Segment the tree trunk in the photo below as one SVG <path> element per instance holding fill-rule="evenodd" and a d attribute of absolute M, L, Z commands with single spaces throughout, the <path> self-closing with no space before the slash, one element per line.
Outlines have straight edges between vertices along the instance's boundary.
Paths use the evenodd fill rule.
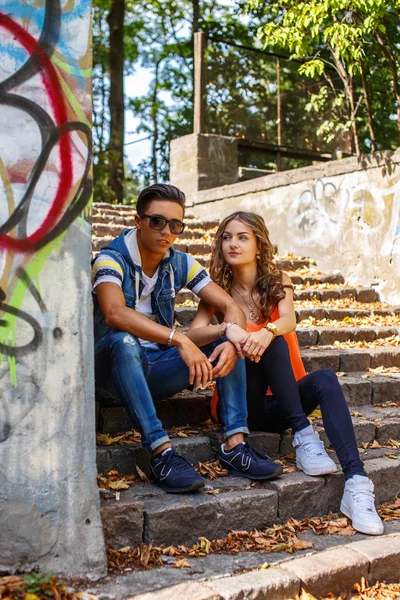
<path fill-rule="evenodd" d="M 159 133 L 158 126 L 158 95 L 159 75 L 160 59 L 158 59 L 155 65 L 154 87 L 153 90 L 151 112 L 151 116 L 153 123 L 152 150 L 151 161 L 153 173 L 153 183 L 157 183 L 158 179 L 158 168 L 157 149 Z"/>
<path fill-rule="evenodd" d="M 192 40 L 194 35 L 198 30 L 199 32 L 200 18 L 200 7 L 199 0 L 192 0 L 193 4 L 193 11 L 192 32 Z"/>
<path fill-rule="evenodd" d="M 334 50 L 330 47 L 331 54 L 335 63 L 336 68 L 339 75 L 343 83 L 344 87 L 345 94 L 347 99 L 350 110 L 350 115 L 352 122 L 352 128 L 351 128 L 353 139 L 354 146 L 354 150 L 357 156 L 361 155 L 359 139 L 356 121 L 356 112 L 354 98 L 353 86 L 352 77 L 348 75 L 347 71 Z"/>
<path fill-rule="evenodd" d="M 388 49 L 381 35 L 378 30 L 376 33 L 376 37 L 384 55 L 388 61 L 391 69 L 393 82 L 393 86 L 394 92 L 397 102 L 397 117 L 399 134 L 400 136 L 400 92 L 398 75 L 396 62 L 392 53 Z"/>
<path fill-rule="evenodd" d="M 108 148 L 109 158 L 109 176 L 108 183 L 112 196 L 112 200 L 117 200 L 118 203 L 122 203 L 124 190 L 124 156 L 123 152 L 124 138 L 124 30 L 125 0 L 112 0 L 111 9 L 107 19 L 110 32 L 110 50 L 109 54 L 110 82 L 109 107 L 110 111 L 110 139 Z"/>
<path fill-rule="evenodd" d="M 370 99 L 365 70 L 365 65 L 361 60 L 361 68 L 362 82 L 367 115 L 371 141 L 371 151 L 376 153 L 376 139 L 373 121 L 372 114 Z"/>

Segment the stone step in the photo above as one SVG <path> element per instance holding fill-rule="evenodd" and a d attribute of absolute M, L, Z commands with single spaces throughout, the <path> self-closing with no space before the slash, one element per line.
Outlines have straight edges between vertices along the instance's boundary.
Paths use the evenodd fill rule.
<path fill-rule="evenodd" d="M 312 349 L 302 349 L 301 354 L 306 371 L 309 372 L 325 368 L 329 368 L 335 371 L 345 372 L 364 371 L 369 368 L 386 367 L 400 367 L 400 347 L 387 346 L 377 347 L 373 349 L 367 348 L 344 348 L 326 349 L 323 345 L 318 348 Z"/>
<path fill-rule="evenodd" d="M 371 376 L 364 372 L 348 372 L 339 378 L 347 402 L 350 408 L 358 411 L 360 407 L 367 407 L 373 405 L 390 403 L 400 403 L 400 382 L 398 378 L 383 376 Z M 207 405 L 213 390 L 205 390 L 200 392 L 185 391 L 171 398 L 156 402 L 157 413 L 165 428 L 179 427 L 187 425 L 196 426 L 206 421 L 209 417 Z M 98 427 L 100 432 L 114 435 L 127 431 L 132 428 L 132 424 L 125 410 L 120 404 L 117 398 L 109 400 L 108 406 L 103 404 L 99 411 Z M 390 413 L 384 412 L 385 418 L 389 418 Z M 274 454 L 270 447 L 268 454 Z"/>
<path fill-rule="evenodd" d="M 358 446 L 371 443 L 375 440 L 384 445 L 388 439 L 400 440 L 400 407 L 381 407 L 370 405 L 363 405 L 352 409 L 352 419 Z M 97 465 L 99 473 L 104 473 L 114 469 L 123 474 L 130 474 L 136 464 L 147 474 L 150 475 L 150 466 L 148 454 L 140 444 L 121 444 L 119 445 L 101 446 L 97 447 Z M 219 443 L 223 441 L 221 429 L 214 426 L 208 433 L 205 429 L 202 435 L 195 435 L 184 438 L 171 436 L 172 442 L 177 451 L 195 463 L 215 460 L 218 456 Z M 292 437 L 289 431 L 280 434 L 257 432 L 252 432 L 248 438 L 250 442 L 257 446 L 274 459 L 293 453 L 292 443 Z M 323 425 L 322 419 L 313 419 L 313 425 L 319 432 L 326 446 L 330 447 Z M 362 450 L 363 456 L 370 457 L 370 450 Z"/>
<path fill-rule="evenodd" d="M 339 300 L 348 299 L 363 303 L 372 303 L 377 302 L 379 298 L 377 293 L 374 289 L 363 287 L 359 288 L 347 287 L 339 287 L 338 285 L 337 289 L 327 289 L 315 287 L 310 287 L 302 289 L 295 289 L 294 295 L 296 300 L 301 301 L 313 300 L 322 302 L 335 299 Z"/>
<path fill-rule="evenodd" d="M 390 308 L 378 309 L 372 311 L 368 309 L 368 303 L 365 309 L 341 308 L 331 308 L 322 306 L 314 308 L 302 308 L 297 305 L 295 309 L 297 322 L 312 318 L 321 321 L 325 319 L 341 321 L 347 317 L 369 317 L 372 312 L 377 315 L 388 316 L 392 314 L 396 315 L 400 314 L 400 307 L 396 306 L 391 306 Z M 185 327 L 190 325 L 196 314 L 197 309 L 197 305 L 187 306 L 178 305 L 175 306 L 175 315 L 176 319 L 181 326 Z M 189 295 L 185 294 L 182 298 L 190 299 Z"/>
<path fill-rule="evenodd" d="M 362 341 L 373 342 L 374 340 L 386 338 L 393 336 L 399 335 L 400 331 L 399 327 L 380 326 L 344 327 L 302 327 L 301 324 L 297 327 L 296 331 L 300 346 L 331 345 L 336 341 L 340 342 L 351 341 Z"/>
<path fill-rule="evenodd" d="M 167 494 L 151 483 L 136 483 L 128 490 L 121 492 L 119 502 L 114 498 L 102 499 L 101 512 L 106 542 L 117 547 L 132 545 L 137 542 L 151 542 L 155 545 L 193 544 L 202 536 L 213 539 L 225 537 L 230 530 L 244 530 L 259 529 L 290 518 L 302 519 L 308 516 L 321 516 L 331 511 L 338 512 L 345 479 L 341 473 L 320 477 L 310 477 L 299 471 L 285 474 L 275 481 L 259 482 L 253 487 L 248 479 L 237 477 L 221 477 L 216 480 L 206 480 L 206 486 L 201 492 L 189 495 Z M 400 460 L 383 456 L 375 459 L 371 451 L 371 458 L 364 457 L 366 471 L 375 484 L 376 500 L 378 504 L 396 497 L 400 490 Z M 391 455 L 398 455 L 399 451 L 392 451 Z"/>
<path fill-rule="evenodd" d="M 107 578 L 90 584 L 86 591 L 106 600 L 170 600 L 177 597 L 186 600 L 220 600 L 269 599 L 278 600 L 303 596 L 302 589 L 314 597 L 354 597 L 354 584 L 359 585 L 363 576 L 370 586 L 376 581 L 389 583 L 399 581 L 398 566 L 400 555 L 400 521 L 385 521 L 384 536 L 375 537 L 357 533 L 351 536 L 340 535 L 340 531 L 319 536 L 311 528 L 305 527 L 302 533 L 296 533 L 299 539 L 310 542 L 310 547 L 289 554 L 284 550 L 265 551 L 265 548 L 256 551 L 253 543 L 251 551 L 242 549 L 232 554 L 212 552 L 197 556 L 188 556 L 186 568 L 175 568 L 176 556 L 162 556 L 162 565 L 158 568 L 139 569 L 120 566 L 121 570 L 109 573 Z M 356 598 L 396 598 L 396 585 L 388 586 L 382 583 Z M 241 549 L 250 538 L 244 538 Z M 123 561 L 124 565 L 128 565 L 130 561 Z"/>

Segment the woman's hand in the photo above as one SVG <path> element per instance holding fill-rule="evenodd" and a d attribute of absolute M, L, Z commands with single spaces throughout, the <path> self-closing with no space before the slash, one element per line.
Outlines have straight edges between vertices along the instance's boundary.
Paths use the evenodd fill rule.
<path fill-rule="evenodd" d="M 244 358 L 244 354 L 242 349 L 244 344 L 247 340 L 249 336 L 249 334 L 237 324 L 232 324 L 234 325 L 229 326 L 225 333 L 225 337 L 234 345 L 238 354 L 242 358 Z"/>
<path fill-rule="evenodd" d="M 268 347 L 274 338 L 273 333 L 264 328 L 263 328 L 258 331 L 250 334 L 244 344 L 242 345 L 245 356 L 254 361 L 258 363 L 262 355 Z"/>

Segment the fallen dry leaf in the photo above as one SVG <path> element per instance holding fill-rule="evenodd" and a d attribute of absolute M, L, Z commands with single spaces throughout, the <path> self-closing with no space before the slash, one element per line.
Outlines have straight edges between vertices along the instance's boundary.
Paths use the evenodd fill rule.
<path fill-rule="evenodd" d="M 190 563 L 185 559 L 181 559 L 176 561 L 175 561 L 173 565 L 174 568 L 190 568 Z"/>
<path fill-rule="evenodd" d="M 122 490 L 127 490 L 132 486 L 135 481 L 139 481 L 135 477 L 135 475 L 121 475 L 118 471 L 114 470 L 110 470 L 107 475 L 100 474 L 97 476 L 98 486 L 103 489 L 117 491 L 117 493 Z"/>
<path fill-rule="evenodd" d="M 149 482 L 149 478 L 148 477 L 142 470 L 138 465 L 136 465 L 136 469 L 139 476 L 141 480 L 145 482 Z"/>
<path fill-rule="evenodd" d="M 301 593 L 299 597 L 299 600 L 317 600 L 314 596 L 302 588 L 301 591 Z"/>
<path fill-rule="evenodd" d="M 400 598 L 400 583 L 393 583 L 389 584 L 379 581 L 368 587 L 363 577 L 360 584 L 356 583 L 354 585 L 355 594 L 345 595 L 350 600 L 366 600 L 370 599 L 381 600 L 394 600 Z M 329 594 L 320 599 L 323 600 L 343 600 L 342 596 L 337 597 L 332 594 Z"/>
<path fill-rule="evenodd" d="M 218 477 L 224 477 L 228 475 L 228 470 L 222 468 L 218 459 L 213 461 L 199 462 L 196 470 L 204 477 L 206 477 L 212 480 L 216 479 Z"/>
<path fill-rule="evenodd" d="M 328 319 L 329 318 L 318 319 L 312 316 L 302 320 L 298 323 L 298 327 L 304 328 L 323 327 L 335 328 L 358 327 L 384 326 L 395 327 L 400 326 L 400 316 L 394 313 L 390 313 L 385 315 L 377 314 L 371 312 L 370 315 L 361 317 L 359 316 L 345 316 L 342 320 Z M 399 336 L 391 336 L 391 338 L 395 338 Z"/>

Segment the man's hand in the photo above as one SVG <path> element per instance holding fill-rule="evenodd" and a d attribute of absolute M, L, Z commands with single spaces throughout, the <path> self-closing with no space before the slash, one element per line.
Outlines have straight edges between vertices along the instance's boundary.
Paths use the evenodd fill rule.
<path fill-rule="evenodd" d="M 235 347 L 230 341 L 219 344 L 212 353 L 209 358 L 210 362 L 214 362 L 219 356 L 218 362 L 212 370 L 213 378 L 218 377 L 225 377 L 234 368 L 238 355 Z"/>
<path fill-rule="evenodd" d="M 268 347 L 272 341 L 274 337 L 272 333 L 264 328 L 256 332 L 250 334 L 247 339 L 243 345 L 243 351 L 246 357 L 255 362 L 259 362 L 262 355 Z"/>
<path fill-rule="evenodd" d="M 191 385 L 194 384 L 194 388 L 205 388 L 207 384 L 213 378 L 213 368 L 211 362 L 195 344 L 185 336 L 182 336 L 182 338 L 177 345 L 178 350 L 181 357 L 189 369 L 189 381 Z"/>
<path fill-rule="evenodd" d="M 237 352 L 241 358 L 244 358 L 243 350 L 242 349 L 249 336 L 247 332 L 238 325 L 234 324 L 229 327 L 226 331 L 225 336 L 235 347 Z"/>

